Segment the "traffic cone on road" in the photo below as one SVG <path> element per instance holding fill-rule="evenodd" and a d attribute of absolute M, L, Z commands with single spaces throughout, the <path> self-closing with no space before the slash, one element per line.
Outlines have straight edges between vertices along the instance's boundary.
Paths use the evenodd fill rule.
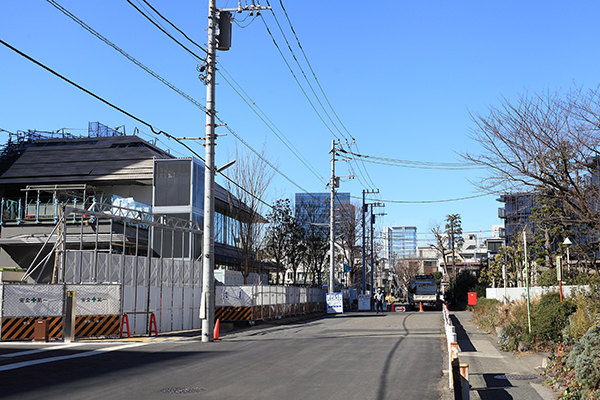
<path fill-rule="evenodd" d="M 419 312 L 424 312 L 422 304 L 422 302 L 420 302 L 420 308 Z"/>
<path fill-rule="evenodd" d="M 215 341 L 219 340 L 219 329 L 220 321 L 218 318 L 215 324 L 214 330 L 213 337 Z"/>
<path fill-rule="evenodd" d="M 391 312 L 395 312 L 395 305 L 393 302 L 391 305 Z"/>

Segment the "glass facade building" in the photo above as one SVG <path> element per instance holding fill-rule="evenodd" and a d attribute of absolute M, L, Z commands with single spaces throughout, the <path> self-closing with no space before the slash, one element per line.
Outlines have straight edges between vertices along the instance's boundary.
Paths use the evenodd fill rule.
<path fill-rule="evenodd" d="M 329 233 L 330 211 L 330 193 L 295 193 L 294 214 L 296 219 L 302 227 L 306 229 L 312 227 L 314 232 L 314 227 L 320 227 L 327 236 Z M 334 202 L 334 207 L 339 210 L 341 206 L 349 210 L 350 200 L 350 193 L 337 193 Z M 336 213 L 336 224 L 342 216 Z"/>
<path fill-rule="evenodd" d="M 415 257 L 417 254 L 417 228 L 413 226 L 399 226 L 395 227 L 383 227 L 384 249 L 384 257 L 390 261 L 397 257 Z"/>

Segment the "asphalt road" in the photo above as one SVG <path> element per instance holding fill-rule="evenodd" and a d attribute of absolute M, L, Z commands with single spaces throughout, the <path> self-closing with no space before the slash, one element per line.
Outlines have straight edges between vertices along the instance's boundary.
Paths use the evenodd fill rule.
<path fill-rule="evenodd" d="M 221 341 L 205 344 L 194 338 L 161 338 L 147 342 L 103 342 L 66 344 L 0 343 L 0 398 L 5 399 L 179 399 L 393 399 L 439 399 L 438 385 L 448 379 L 441 376 L 444 368 L 442 349 L 446 342 L 442 335 L 442 321 L 440 312 L 408 312 L 379 315 L 372 313 L 349 313 L 324 317 L 288 325 L 263 325 L 222 334 Z"/>

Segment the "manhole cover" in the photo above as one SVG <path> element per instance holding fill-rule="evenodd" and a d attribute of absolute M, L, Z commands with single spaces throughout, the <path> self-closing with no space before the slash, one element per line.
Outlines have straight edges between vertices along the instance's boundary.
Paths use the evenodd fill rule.
<path fill-rule="evenodd" d="M 194 387 L 189 387 L 185 388 L 170 388 L 162 389 L 161 391 L 162 393 L 173 394 L 190 394 L 197 393 L 205 391 L 205 389 L 204 388 Z"/>
<path fill-rule="evenodd" d="M 496 379 L 502 379 L 509 380 L 507 379 L 516 380 L 534 380 L 540 377 L 536 375 L 528 375 L 508 374 L 503 374 L 501 375 L 497 375 L 493 377 Z"/>

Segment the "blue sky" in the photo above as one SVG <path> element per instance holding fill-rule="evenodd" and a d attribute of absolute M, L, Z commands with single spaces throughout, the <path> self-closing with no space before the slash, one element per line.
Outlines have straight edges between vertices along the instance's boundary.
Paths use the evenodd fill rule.
<path fill-rule="evenodd" d="M 516 1 L 489 2 L 475 1 L 382 1 L 370 6 L 368 2 L 298 1 L 282 0 L 294 29 L 329 102 L 349 133 L 337 134 L 340 138 L 357 139 L 352 149 L 364 155 L 413 161 L 447 163 L 460 161 L 458 152 L 478 152 L 478 145 L 467 136 L 473 125 L 470 114 L 485 113 L 489 106 L 498 106 L 502 97 L 513 101 L 526 92 L 567 90 L 575 86 L 590 88 L 598 86 L 597 17 L 600 13 L 600 2 Z M 25 53 L 155 127 L 176 136 L 204 136 L 205 117 L 200 110 L 42 0 L 18 1 L 0 0 L 0 38 Z M 266 24 L 315 106 L 319 107 L 294 60 L 272 14 L 276 16 L 314 89 L 319 90 L 290 29 L 279 0 L 269 0 L 274 11 L 233 26 L 232 50 L 219 53 L 219 63 L 326 182 L 330 173 L 330 149 L 333 136 L 306 99 L 267 32 Z M 404 168 L 365 163 L 369 175 L 353 164 L 360 178 L 342 182 L 340 189 L 359 199 L 363 189 L 380 189 L 379 199 L 396 201 L 386 203 L 385 216 L 378 219 L 377 226 L 404 225 L 417 226 L 422 245 L 426 245 L 431 222 L 442 222 L 447 214 L 460 213 L 464 230 L 490 236 L 491 224 L 499 224 L 495 194 L 457 202 L 421 203 L 480 195 L 471 183 L 486 172 Z M 90 120 L 114 127 L 124 125 L 129 134 L 137 127 L 149 135 L 151 130 L 62 81 L 7 48 L 0 45 L 0 128 L 8 131 L 71 128 L 73 133 L 84 133 Z M 66 9 L 200 103 L 205 101 L 205 86 L 198 80 L 197 60 L 147 21 L 127 1 L 57 0 Z M 262 149 L 281 172 L 307 192 L 322 192 L 328 189 L 281 142 L 221 76 L 216 90 L 218 115 L 255 150 Z M 203 47 L 206 43 L 207 1 L 148 0 L 155 8 Z M 216 165 L 227 162 L 240 144 L 231 134 L 218 138 Z M 275 175 L 268 202 L 302 191 L 282 176 Z M 189 153 L 178 144 L 159 136 L 160 143 L 187 157 Z M 336 163 L 339 176 L 352 174 L 346 162 Z M 198 54 L 204 54 L 163 23 L 169 31 Z M 217 7 L 235 7 L 237 2 L 218 0 Z M 198 153 L 204 154 L 203 146 L 191 144 Z M 0 133 L 0 142 L 6 142 L 6 133 Z"/>

